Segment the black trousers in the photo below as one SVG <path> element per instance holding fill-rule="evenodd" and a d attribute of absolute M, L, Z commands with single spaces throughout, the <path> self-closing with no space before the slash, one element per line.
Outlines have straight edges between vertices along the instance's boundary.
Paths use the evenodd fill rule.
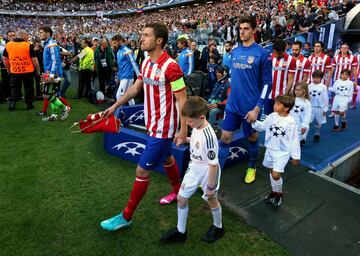
<path fill-rule="evenodd" d="M 79 73 L 79 86 L 77 92 L 78 99 L 79 98 L 83 97 L 82 96 L 88 96 L 89 90 L 91 89 L 91 85 L 92 79 L 93 71 L 89 69 L 84 69 L 86 70 L 80 70 Z M 84 88 L 85 90 L 85 95 L 84 94 Z"/>
<path fill-rule="evenodd" d="M 106 85 L 110 85 L 111 79 L 111 69 L 107 69 L 103 68 L 102 70 L 100 67 L 98 74 L 99 85 L 99 89 L 105 96 L 105 89 Z"/>
<path fill-rule="evenodd" d="M 11 91 L 10 80 L 11 76 L 10 75 L 7 71 L 5 67 L 2 63 L 0 66 L 1 70 L 1 74 L 0 89 L 0 101 L 9 97 L 10 97 Z"/>
<path fill-rule="evenodd" d="M 10 100 L 12 101 L 16 101 L 18 100 L 20 95 L 21 95 L 21 89 L 23 84 L 24 88 L 25 98 L 25 103 L 30 106 L 33 102 L 34 94 L 34 73 L 26 73 L 24 74 L 11 74 L 11 78 L 10 82 L 11 88 L 11 93 Z"/>

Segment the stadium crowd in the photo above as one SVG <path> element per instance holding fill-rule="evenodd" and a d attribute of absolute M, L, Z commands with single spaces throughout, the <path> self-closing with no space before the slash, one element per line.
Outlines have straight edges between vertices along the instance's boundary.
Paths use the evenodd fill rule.
<path fill-rule="evenodd" d="M 336 0 L 331 0 L 325 6 L 324 1 L 307 1 L 303 4 L 297 4 L 293 1 L 287 2 L 278 0 L 264 1 L 243 1 L 239 3 L 232 1 L 212 3 L 165 10 L 117 17 L 75 17 L 50 18 L 46 17 L 18 17 L 0 16 L 0 31 L 4 32 L 10 29 L 26 29 L 30 33 L 36 36 L 36 28 L 44 25 L 48 25 L 53 28 L 55 32 L 65 38 L 71 37 L 75 34 L 84 35 L 94 35 L 99 36 L 107 34 L 113 35 L 119 33 L 126 37 L 137 38 L 141 29 L 146 23 L 163 21 L 168 27 L 171 36 L 175 38 L 179 35 L 185 33 L 203 44 L 210 38 L 217 38 L 224 41 L 230 40 L 234 42 L 239 41 L 238 18 L 242 15 L 250 15 L 256 17 L 258 23 L 256 38 L 256 42 L 262 42 L 279 38 L 286 38 L 299 32 L 313 32 L 317 30 L 320 24 L 337 18 L 351 9 L 355 3 L 345 0 L 341 3 Z"/>
<path fill-rule="evenodd" d="M 103 2 L 95 1 L 91 1 L 84 3 L 75 2 L 69 1 L 54 1 L 50 3 L 46 3 L 37 1 L 24 1 L 6 0 L 2 0 L 0 9 L 22 11 L 37 11 L 60 12 L 76 12 L 103 11 L 122 10 L 136 8 L 140 6 L 145 7 L 154 5 L 166 2 L 162 0 L 136 1 L 107 1 Z"/>

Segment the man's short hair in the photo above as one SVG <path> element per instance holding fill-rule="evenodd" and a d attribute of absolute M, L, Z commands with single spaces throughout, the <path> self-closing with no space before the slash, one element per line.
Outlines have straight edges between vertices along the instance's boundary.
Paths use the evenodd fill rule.
<path fill-rule="evenodd" d="M 225 44 L 229 44 L 230 46 L 234 46 L 233 45 L 232 41 L 226 41 Z"/>
<path fill-rule="evenodd" d="M 205 100 L 201 97 L 197 96 L 190 96 L 186 101 L 181 111 L 181 114 L 186 117 L 193 118 L 200 118 L 200 116 L 205 115 L 207 114 L 208 110 L 207 104 Z"/>
<path fill-rule="evenodd" d="M 315 44 L 320 44 L 322 49 L 324 50 L 325 47 L 323 42 L 319 41 L 316 41 L 314 44 L 315 47 Z"/>
<path fill-rule="evenodd" d="M 239 24 L 248 23 L 249 23 L 251 28 L 254 29 L 256 28 L 256 21 L 254 17 L 248 16 L 241 16 L 239 19 Z"/>
<path fill-rule="evenodd" d="M 301 49 L 302 47 L 302 42 L 300 41 L 297 41 L 293 42 L 293 45 L 298 45 Z"/>
<path fill-rule="evenodd" d="M 285 52 L 286 48 L 286 42 L 284 40 L 280 39 L 275 39 L 274 43 L 273 44 L 273 50 L 277 51 L 278 52 Z"/>
<path fill-rule="evenodd" d="M 320 70 L 315 70 L 312 74 L 313 79 L 314 77 L 318 77 L 322 79 L 324 76 L 324 72 L 323 72 Z"/>
<path fill-rule="evenodd" d="M 289 108 L 288 111 L 289 113 L 290 111 L 294 106 L 295 104 L 295 98 L 290 96 L 284 95 L 279 95 L 275 98 L 275 102 L 278 102 L 284 105 L 284 107 Z"/>
<path fill-rule="evenodd" d="M 188 40 L 186 38 L 182 37 L 178 38 L 180 39 L 176 39 L 178 40 L 176 41 L 181 43 L 186 47 L 188 47 Z"/>
<path fill-rule="evenodd" d="M 168 40 L 168 30 L 165 24 L 159 23 L 147 23 L 145 26 L 145 28 L 152 28 L 154 32 L 155 38 L 155 39 L 162 38 L 163 40 L 161 47 L 164 48 Z"/>
<path fill-rule="evenodd" d="M 111 40 L 114 41 L 121 42 L 119 41 L 124 42 L 125 42 L 125 38 L 119 34 L 115 35 L 114 35 Z"/>
<path fill-rule="evenodd" d="M 14 33 L 16 32 L 14 30 L 8 30 L 6 33 L 7 37 L 9 35 L 7 34 Z"/>
<path fill-rule="evenodd" d="M 50 33 L 50 37 L 52 37 L 53 33 L 53 29 L 52 31 L 51 27 L 47 26 L 43 26 L 38 30 L 42 30 L 46 33 Z"/>

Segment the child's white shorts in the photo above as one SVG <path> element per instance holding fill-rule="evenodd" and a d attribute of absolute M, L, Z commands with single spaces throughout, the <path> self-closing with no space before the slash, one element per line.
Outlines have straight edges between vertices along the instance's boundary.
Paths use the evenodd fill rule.
<path fill-rule="evenodd" d="M 189 198 L 195 193 L 199 186 L 200 184 L 205 195 L 208 181 L 209 168 L 209 164 L 199 164 L 191 162 L 190 162 L 187 170 L 185 174 L 179 191 L 179 195 L 184 198 Z M 215 182 L 216 184 L 215 194 L 216 196 L 220 187 L 220 181 L 221 171 L 219 167 L 217 174 Z"/>
<path fill-rule="evenodd" d="M 264 155 L 263 165 L 268 168 L 272 169 L 277 172 L 283 173 L 286 166 L 290 158 L 290 154 L 288 152 L 278 151 L 266 149 L 265 156 Z"/>
<path fill-rule="evenodd" d="M 347 111 L 348 107 L 349 98 L 346 96 L 344 96 L 336 95 L 333 102 L 332 109 L 330 110 L 334 111 L 338 111 L 343 112 Z"/>
<path fill-rule="evenodd" d="M 326 122 L 326 115 L 323 115 L 323 108 L 317 107 L 312 107 L 312 109 L 311 124 L 314 120 L 317 124 L 325 124 Z"/>

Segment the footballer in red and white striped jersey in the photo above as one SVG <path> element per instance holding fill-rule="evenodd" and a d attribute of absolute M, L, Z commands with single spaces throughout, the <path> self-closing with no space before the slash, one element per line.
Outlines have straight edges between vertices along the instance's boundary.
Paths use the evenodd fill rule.
<path fill-rule="evenodd" d="M 179 65 L 166 52 L 165 51 L 155 63 L 151 62 L 150 57 L 148 57 L 143 61 L 140 74 L 137 78 L 143 81 L 144 95 L 144 107 L 145 123 L 149 136 L 160 138 L 173 138 L 178 128 L 179 118 L 179 107 L 173 92 L 177 92 L 185 89 L 185 85 L 183 82 L 180 84 L 176 82 L 182 79 L 184 75 Z"/>
<path fill-rule="evenodd" d="M 312 83 L 312 76 L 311 74 L 316 70 L 320 70 L 325 73 L 330 71 L 332 67 L 331 64 L 331 60 L 329 56 L 323 53 L 322 53 L 318 56 L 314 53 L 308 58 L 311 64 L 310 74 L 309 77 L 309 82 L 307 83 Z M 325 84 L 325 75 L 321 82 Z"/>
<path fill-rule="evenodd" d="M 358 66 L 357 72 L 358 76 L 358 81 L 360 78 L 360 54 L 356 55 Z"/>
<path fill-rule="evenodd" d="M 296 66 L 294 78 L 294 84 L 304 79 L 304 75 L 308 78 L 310 74 L 311 64 L 311 63 L 307 58 L 302 55 L 298 55 L 300 56 L 296 59 Z M 305 80 L 307 80 L 306 78 Z"/>
<path fill-rule="evenodd" d="M 350 80 L 354 80 L 354 83 L 357 84 L 357 73 L 358 61 L 356 57 L 349 50 L 349 46 L 347 43 L 343 43 L 340 47 L 339 52 L 340 50 L 339 54 L 334 57 L 332 65 L 333 69 L 332 68 L 333 77 L 334 81 L 340 79 L 341 73 L 342 70 L 346 69 L 351 71 L 351 73 Z"/>
<path fill-rule="evenodd" d="M 277 58 L 275 54 L 273 52 L 272 57 L 272 73 L 273 83 L 272 90 L 269 96 L 270 99 L 275 99 L 276 96 L 285 94 L 286 92 L 289 75 L 294 75 L 296 67 L 296 63 L 295 59 L 291 56 L 285 53 L 283 53 L 281 58 Z"/>

